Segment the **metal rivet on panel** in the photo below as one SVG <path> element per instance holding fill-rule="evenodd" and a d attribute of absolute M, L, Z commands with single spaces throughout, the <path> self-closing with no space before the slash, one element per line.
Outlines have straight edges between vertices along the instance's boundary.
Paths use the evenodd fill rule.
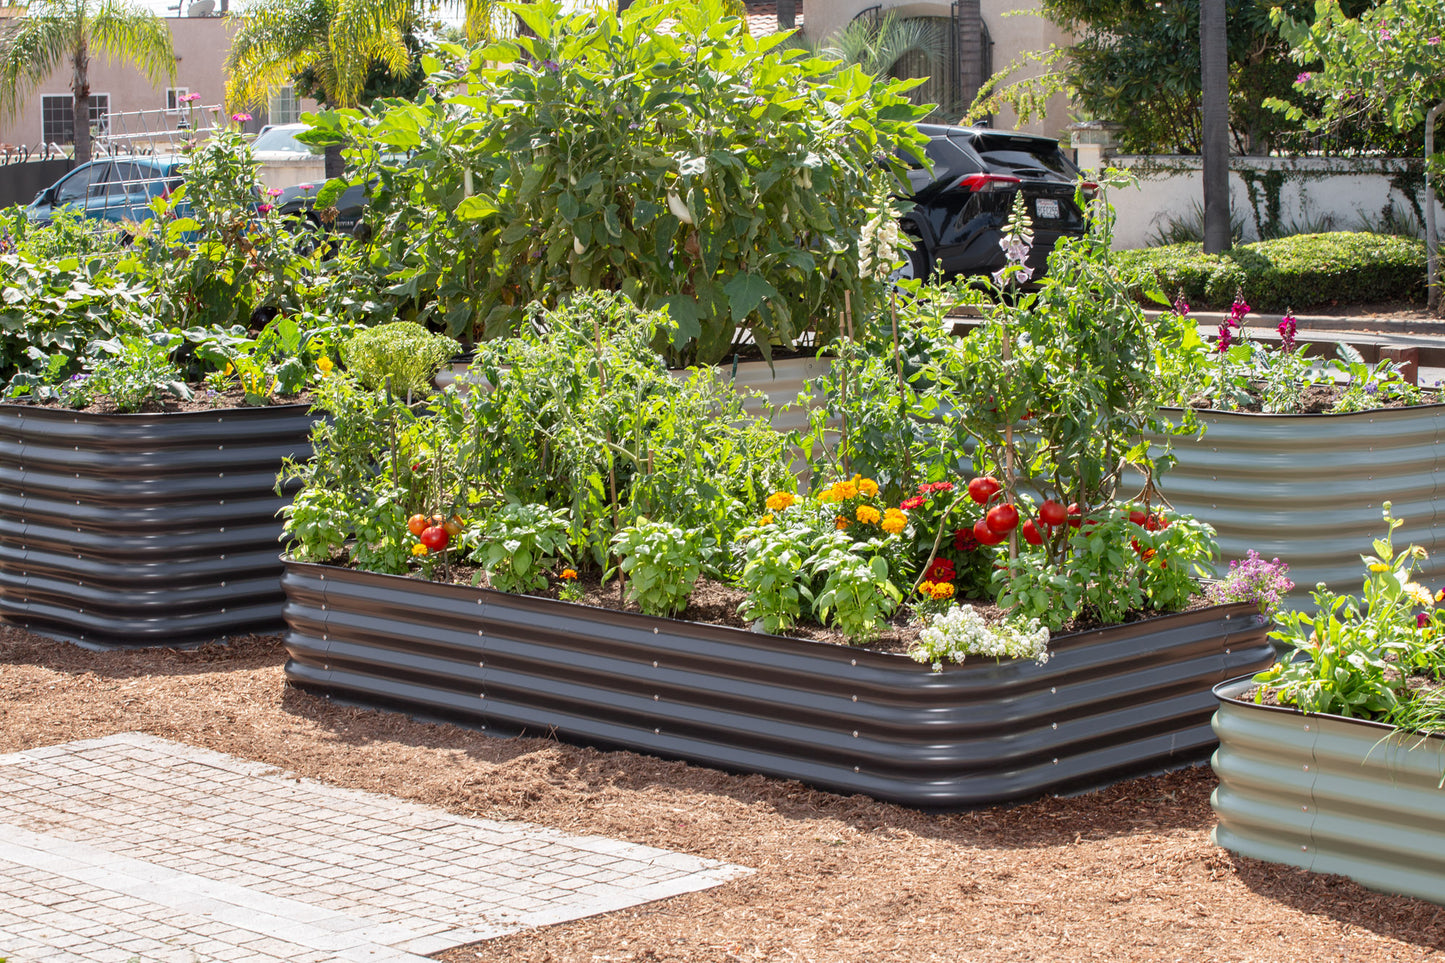
<path fill-rule="evenodd" d="M 484 661 L 479 661 L 478 664 L 479 667 L 484 667 L 485 664 Z"/>
<path fill-rule="evenodd" d="M 859 732 L 857 730 L 853 730 L 852 732 L 852 736 L 853 738 L 857 738 L 859 736 Z"/>
<path fill-rule="evenodd" d="M 1225 650 L 1225 654 L 1228 655 L 1232 654 L 1232 650 L 1230 648 L 1226 648 Z"/>
<path fill-rule="evenodd" d="M 657 660 L 653 660 L 652 665 L 655 668 L 657 668 L 659 664 Z"/>
<path fill-rule="evenodd" d="M 659 695 L 655 693 L 653 697 L 654 701 L 659 701 Z"/>
<path fill-rule="evenodd" d="M 856 666 L 856 659 L 851 659 L 850 661 L 850 665 L 855 666 Z"/>
<path fill-rule="evenodd" d="M 854 772 L 856 773 L 860 772 L 860 767 L 855 765 L 854 768 Z"/>
<path fill-rule="evenodd" d="M 851 697 L 853 702 L 857 703 L 858 699 L 858 698 L 856 694 Z"/>
<path fill-rule="evenodd" d="M 659 628 L 654 626 L 653 630 L 653 634 L 655 635 L 659 634 Z"/>
<path fill-rule="evenodd" d="M 660 729 L 655 727 L 654 732 L 656 734 L 660 734 Z"/>
<path fill-rule="evenodd" d="M 479 693 L 479 698 L 484 700 L 486 696 L 484 692 L 480 692 L 482 693 Z"/>
<path fill-rule="evenodd" d="M 1057 690 L 1056 687 L 1051 686 L 1050 691 L 1051 694 L 1056 694 Z"/>
<path fill-rule="evenodd" d="M 1308 848 L 1307 845 L 1301 845 L 1301 850 L 1306 852 Z"/>
<path fill-rule="evenodd" d="M 1058 726 L 1056 722 L 1052 723 L 1051 724 L 1051 729 L 1056 730 L 1057 730 Z"/>
<path fill-rule="evenodd" d="M 1052 760 L 1052 764 L 1057 765 L 1059 761 L 1056 757 Z"/>
<path fill-rule="evenodd" d="M 1303 767 L 1304 772 L 1309 770 L 1309 766 L 1310 765 L 1306 764 Z"/>
<path fill-rule="evenodd" d="M 1307 812 L 1308 810 L 1308 806 L 1306 805 L 1302 805 L 1301 808 L 1303 812 Z"/>
<path fill-rule="evenodd" d="M 1310 731 L 1310 727 L 1307 723 L 1304 727 L 1304 731 Z"/>

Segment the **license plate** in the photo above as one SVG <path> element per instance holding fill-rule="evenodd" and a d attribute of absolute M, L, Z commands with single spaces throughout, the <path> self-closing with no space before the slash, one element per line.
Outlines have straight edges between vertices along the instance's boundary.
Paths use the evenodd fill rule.
<path fill-rule="evenodd" d="M 1060 210 L 1059 201 L 1055 199 L 1039 198 L 1035 200 L 1035 210 L 1037 218 L 1046 219 L 1058 219 L 1060 215 Z"/>

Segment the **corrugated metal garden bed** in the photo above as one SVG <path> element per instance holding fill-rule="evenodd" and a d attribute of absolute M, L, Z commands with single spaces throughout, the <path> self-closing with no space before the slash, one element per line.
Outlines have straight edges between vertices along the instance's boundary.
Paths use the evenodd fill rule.
<path fill-rule="evenodd" d="M 1221 783 L 1210 798 L 1219 820 L 1213 836 L 1219 845 L 1240 855 L 1348 877 L 1371 888 L 1445 904 L 1445 738 L 1404 733 L 1388 725 L 1330 715 L 1306 714 L 1290 708 L 1258 705 L 1241 698 L 1254 685 L 1248 677 L 1221 684 L 1215 690 L 1220 706 L 1212 723 L 1221 743 L 1212 763 Z"/>
<path fill-rule="evenodd" d="M 1252 605 L 1219 606 L 1054 639 L 1049 663 L 979 661 L 934 672 L 904 656 L 589 607 L 565 602 L 286 560 L 288 680 L 353 700 L 496 727 L 804 781 L 827 789 L 931 808 L 971 807 L 1087 788 L 1204 759 L 1215 743 L 1208 725 L 1216 682 L 1272 662 L 1266 622 Z"/>
<path fill-rule="evenodd" d="M 0 406 L 0 616 L 35 632 L 95 647 L 190 644 L 247 632 L 273 630 L 282 624 L 281 564 L 276 560 L 282 524 L 276 513 L 287 502 L 274 491 L 283 457 L 308 455 L 314 416 L 305 404 L 153 414 L 96 414 L 12 404 Z"/>

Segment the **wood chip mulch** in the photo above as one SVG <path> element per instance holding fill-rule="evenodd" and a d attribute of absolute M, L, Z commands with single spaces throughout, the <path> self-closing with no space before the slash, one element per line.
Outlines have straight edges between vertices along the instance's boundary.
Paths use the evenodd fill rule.
<path fill-rule="evenodd" d="M 0 753 L 135 730 L 281 766 L 338 785 L 404 797 L 475 817 L 526 820 L 567 832 L 599 834 L 750 866 L 756 873 L 724 886 L 610 914 L 530 931 L 441 954 L 446 963 L 645 961 L 838 961 L 842 963 L 953 961 L 1397 961 L 1439 959 L 1445 950 L 1445 907 L 1373 893 L 1347 881 L 1234 857 L 1209 842 L 1211 772 L 1197 768 L 1126 782 L 1098 793 L 967 813 L 931 814 L 758 776 L 738 775 L 621 752 L 606 753 L 537 739 L 501 739 L 452 725 L 414 721 L 401 714 L 343 706 L 284 685 L 281 641 L 266 636 L 192 651 L 90 652 L 0 626 Z"/>

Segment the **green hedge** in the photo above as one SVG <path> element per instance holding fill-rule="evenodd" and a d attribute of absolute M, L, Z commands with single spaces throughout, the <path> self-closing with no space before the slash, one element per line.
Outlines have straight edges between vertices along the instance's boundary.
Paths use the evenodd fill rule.
<path fill-rule="evenodd" d="M 1197 309 L 1227 309 L 1239 290 L 1254 310 L 1273 311 L 1317 309 L 1335 305 L 1390 301 L 1423 301 L 1426 293 L 1426 259 L 1424 241 L 1369 233 L 1336 232 L 1323 234 L 1301 235 L 1237 246 L 1223 255 L 1204 255 L 1198 242 L 1119 252 L 1115 255 L 1119 271 L 1141 299 L 1151 282 L 1171 300 L 1181 292 L 1189 305 Z"/>

